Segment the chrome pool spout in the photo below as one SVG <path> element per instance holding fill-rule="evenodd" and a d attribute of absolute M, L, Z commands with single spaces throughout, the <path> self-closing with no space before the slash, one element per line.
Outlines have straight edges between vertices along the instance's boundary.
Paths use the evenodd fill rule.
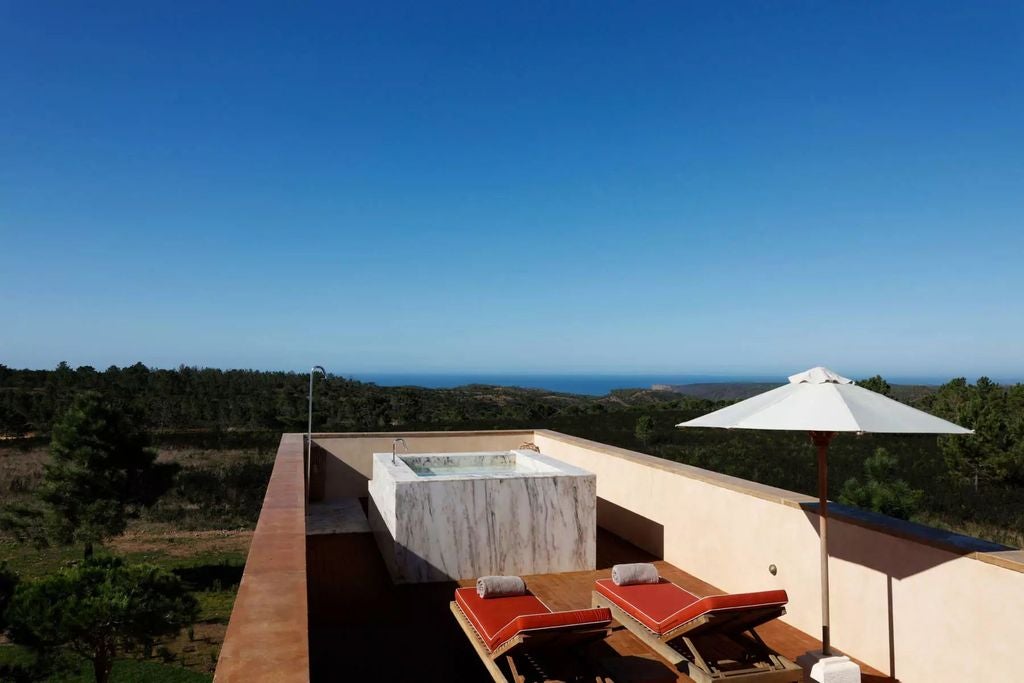
<path fill-rule="evenodd" d="M 397 447 L 399 442 L 407 452 L 408 446 L 403 438 L 396 438 L 393 440 L 392 451 L 392 464 L 396 464 Z"/>

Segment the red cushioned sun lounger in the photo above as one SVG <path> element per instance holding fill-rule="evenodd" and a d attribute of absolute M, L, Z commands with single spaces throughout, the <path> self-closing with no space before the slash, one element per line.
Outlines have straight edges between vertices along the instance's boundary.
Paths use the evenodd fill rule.
<path fill-rule="evenodd" d="M 482 599 L 478 595 L 475 588 L 460 588 L 455 591 L 455 601 L 451 603 L 451 610 L 496 682 L 540 680 L 552 680 L 530 678 L 528 672 L 519 672 L 525 665 L 514 656 L 529 650 L 531 657 L 540 651 L 564 652 L 567 647 L 603 639 L 608 633 L 612 617 L 609 608 L 599 608 L 554 612 L 531 593 L 519 596 Z"/>
<path fill-rule="evenodd" d="M 609 578 L 595 581 L 592 605 L 609 608 L 617 621 L 669 662 L 681 668 L 692 678 L 700 683 L 716 681 L 748 681 L 760 683 L 803 681 L 802 669 L 767 647 L 756 633 L 755 628 L 784 614 L 788 598 L 784 590 L 699 597 L 664 579 L 655 584 L 617 585 Z"/>

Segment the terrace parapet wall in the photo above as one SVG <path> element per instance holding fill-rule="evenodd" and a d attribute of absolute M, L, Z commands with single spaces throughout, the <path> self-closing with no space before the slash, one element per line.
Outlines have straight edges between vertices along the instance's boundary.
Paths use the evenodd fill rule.
<path fill-rule="evenodd" d="M 274 681 L 278 683 L 303 683 L 309 680 L 309 646 L 306 578 L 304 440 L 302 434 L 284 434 L 281 440 L 256 529 L 253 535 L 245 567 L 214 676 L 216 683 L 249 683 L 253 681 Z"/>
<path fill-rule="evenodd" d="M 727 592 L 784 588 L 791 598 L 785 620 L 810 635 L 820 632 L 820 595 L 816 498 L 547 430 L 314 434 L 314 457 L 322 459 L 310 484 L 324 500 L 366 496 L 374 452 L 390 451 L 393 438 L 404 437 L 411 452 L 457 452 L 516 449 L 532 441 L 544 454 L 597 474 L 598 525 Z M 1016 654 L 1018 635 L 1024 631 L 1024 551 L 844 507 L 830 508 L 830 560 L 833 642 L 836 647 L 906 683 L 964 680 L 1018 680 Z M 217 669 L 216 681 L 265 680 L 308 680 L 308 637 L 306 617 L 302 435 L 284 435 Z"/>

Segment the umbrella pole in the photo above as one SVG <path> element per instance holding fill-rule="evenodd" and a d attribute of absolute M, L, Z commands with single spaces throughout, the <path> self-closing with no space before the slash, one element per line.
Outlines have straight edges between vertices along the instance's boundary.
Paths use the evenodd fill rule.
<path fill-rule="evenodd" d="M 812 431 L 810 434 L 812 441 L 817 448 L 820 530 L 820 566 L 822 610 L 822 656 L 831 656 L 830 636 L 828 547 L 827 542 L 828 516 L 828 477 L 827 454 L 830 443 L 835 434 L 834 432 L 820 432 Z"/>

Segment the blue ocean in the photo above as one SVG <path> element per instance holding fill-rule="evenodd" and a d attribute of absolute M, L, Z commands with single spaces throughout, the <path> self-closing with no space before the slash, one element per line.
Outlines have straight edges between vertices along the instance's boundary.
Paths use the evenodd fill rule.
<path fill-rule="evenodd" d="M 449 388 L 471 384 L 480 384 L 542 389 L 555 392 L 602 396 L 616 389 L 635 388 L 649 388 L 654 384 L 686 384 L 712 382 L 776 382 L 781 384 L 786 381 L 785 377 L 745 376 L 652 374 L 648 375 L 632 374 L 627 375 L 521 374 L 436 374 L 386 373 L 344 374 L 348 377 L 365 382 L 370 382 L 383 386 L 417 386 L 431 388 Z"/>
<path fill-rule="evenodd" d="M 344 373 L 345 377 L 382 386 L 414 386 L 430 388 L 448 388 L 476 384 L 541 389 L 554 392 L 599 396 L 603 396 L 616 389 L 649 388 L 655 384 L 686 384 L 723 382 L 732 383 L 745 383 L 749 382 L 783 384 L 787 381 L 785 375 L 721 375 L 699 374 L 572 374 L 430 373 Z M 952 377 L 928 376 L 908 376 L 904 377 L 886 377 L 891 383 L 904 384 L 938 385 L 949 381 Z M 853 375 L 856 380 L 862 375 Z"/>

